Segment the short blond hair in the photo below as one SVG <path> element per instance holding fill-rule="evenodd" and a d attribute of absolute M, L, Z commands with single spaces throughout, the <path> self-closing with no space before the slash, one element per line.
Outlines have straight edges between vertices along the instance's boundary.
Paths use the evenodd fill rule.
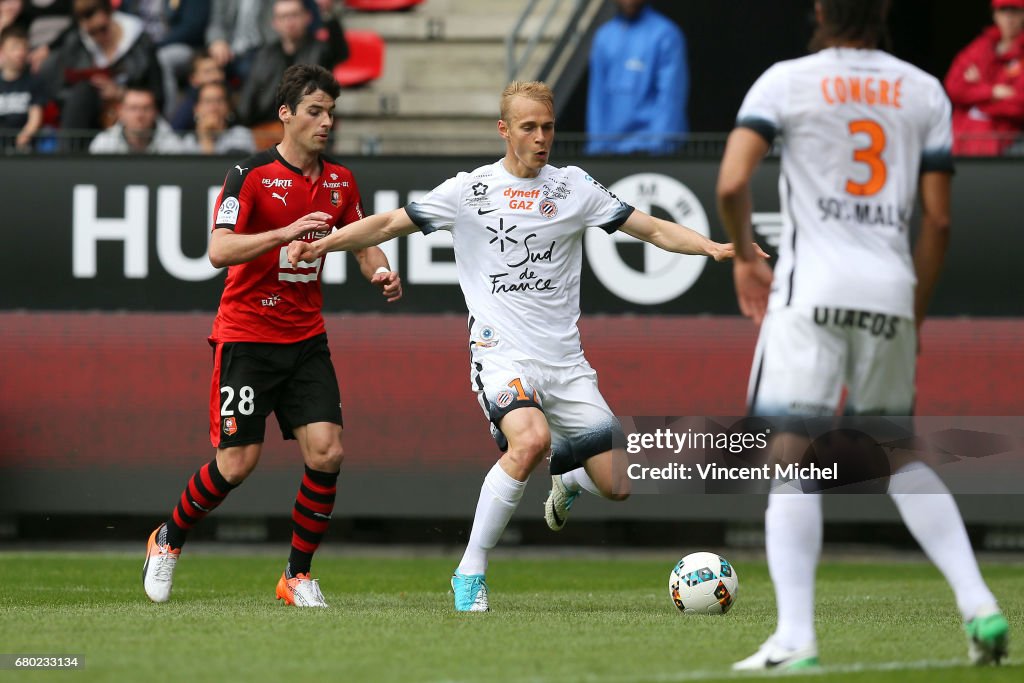
<path fill-rule="evenodd" d="M 548 85 L 539 81 L 511 81 L 501 94 L 500 118 L 509 124 L 509 111 L 512 98 L 519 96 L 545 104 L 553 111 L 554 107 L 554 95 Z"/>

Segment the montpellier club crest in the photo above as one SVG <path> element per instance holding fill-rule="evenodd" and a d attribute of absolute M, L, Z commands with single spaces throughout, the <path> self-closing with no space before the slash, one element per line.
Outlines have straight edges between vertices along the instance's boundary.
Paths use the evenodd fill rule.
<path fill-rule="evenodd" d="M 549 219 L 553 218 L 557 215 L 558 209 L 556 202 L 549 198 L 546 198 L 540 202 L 538 209 L 541 215 L 545 218 Z"/>

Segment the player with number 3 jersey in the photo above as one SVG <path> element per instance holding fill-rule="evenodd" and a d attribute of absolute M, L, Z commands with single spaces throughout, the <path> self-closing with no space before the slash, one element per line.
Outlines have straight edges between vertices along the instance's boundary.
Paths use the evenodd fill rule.
<path fill-rule="evenodd" d="M 810 56 L 778 63 L 767 70 L 748 91 L 728 141 L 718 180 L 719 214 L 737 249 L 734 278 L 741 311 L 761 324 L 748 390 L 749 412 L 761 416 L 829 416 L 834 414 L 912 416 L 918 332 L 938 277 L 949 238 L 951 164 L 951 107 L 939 80 L 877 48 L 885 34 L 888 0 L 819 0 L 815 4 L 818 27 Z M 981 575 L 955 501 L 939 477 L 910 450 L 890 454 L 888 491 L 905 523 L 953 589 L 968 638 L 970 659 L 977 664 L 998 663 L 1006 654 L 1008 625 Z M 815 572 L 822 541 L 822 496 L 779 480 L 770 492 L 765 525 L 768 562 L 776 593 L 778 627 L 757 652 L 734 665 L 737 670 L 796 669 L 818 665 L 814 615 Z M 781 149 L 780 198 L 784 226 L 774 272 L 747 247 L 752 228 L 750 181 L 760 161 L 778 139 Z M 773 438 L 773 457 L 786 463 L 800 458 L 809 443 L 799 421 L 785 417 Z M 912 255 L 910 220 L 920 190 L 922 226 Z"/>
<path fill-rule="evenodd" d="M 778 310 L 787 306 L 861 308 L 913 319 L 915 270 L 910 252 L 909 229 L 920 177 L 925 173 L 952 173 L 951 106 L 938 79 L 882 51 L 835 46 L 806 57 L 776 64 L 758 79 L 748 93 L 737 116 L 737 126 L 762 136 L 767 143 L 779 138 L 782 149 L 780 189 L 784 225 L 769 310 Z"/>

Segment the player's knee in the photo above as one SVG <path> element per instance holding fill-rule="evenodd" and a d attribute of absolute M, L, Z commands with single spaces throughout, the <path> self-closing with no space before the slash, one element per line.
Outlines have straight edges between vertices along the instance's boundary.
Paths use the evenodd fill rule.
<path fill-rule="evenodd" d="M 618 502 L 624 501 L 630 497 L 631 493 L 629 490 L 622 490 L 616 489 L 609 492 L 603 492 L 605 498 L 611 501 Z"/>
<path fill-rule="evenodd" d="M 335 472 L 339 471 L 344 459 L 344 449 L 340 443 L 334 443 L 317 450 L 310 455 L 308 465 L 315 470 L 325 472 Z"/>
<path fill-rule="evenodd" d="M 627 477 L 624 476 L 620 477 L 612 477 L 611 482 L 594 480 L 602 495 L 605 499 L 616 502 L 624 501 L 630 497 L 631 493 L 630 481 Z"/>
<path fill-rule="evenodd" d="M 218 469 L 226 481 L 233 485 L 238 485 L 248 477 L 255 468 L 259 458 L 250 457 L 244 454 L 236 455 L 218 459 Z"/>
<path fill-rule="evenodd" d="M 518 464 L 531 470 L 547 457 L 551 449 L 550 433 L 545 430 L 535 430 L 517 436 L 514 443 L 510 444 L 508 455 Z"/>

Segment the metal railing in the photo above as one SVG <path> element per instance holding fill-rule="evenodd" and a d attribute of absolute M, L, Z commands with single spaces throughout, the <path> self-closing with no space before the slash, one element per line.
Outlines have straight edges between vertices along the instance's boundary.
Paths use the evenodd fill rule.
<path fill-rule="evenodd" d="M 607 156 L 660 157 L 694 159 L 721 159 L 728 133 L 693 133 L 683 136 L 594 136 L 579 132 L 558 132 L 552 150 L 552 162 L 558 165 L 559 159 L 589 156 Z M 340 131 L 334 134 L 330 148 L 335 153 L 350 156 L 424 156 L 499 155 L 504 154 L 504 145 L 497 135 L 466 135 L 452 136 L 393 134 L 352 134 Z M 19 150 L 13 146 L 18 130 L 0 129 L 0 156 L 14 156 L 30 154 L 60 154 L 89 155 L 88 147 L 98 131 L 45 130 L 34 138 L 31 149 Z M 985 142 L 987 148 L 1002 151 L 998 154 L 981 154 L 977 156 L 992 156 L 1024 158 L 1024 136 L 1013 134 L 970 135 L 959 138 L 961 142 Z M 777 145 L 772 154 L 778 154 Z"/>
<path fill-rule="evenodd" d="M 591 0 L 549 0 L 547 9 L 533 31 L 528 37 L 524 36 L 526 23 L 536 15 L 539 16 L 538 7 L 543 0 L 529 0 L 513 28 L 506 37 L 505 43 L 506 49 L 507 81 L 517 80 L 523 69 L 533 56 L 543 37 L 545 30 L 563 2 L 573 2 L 572 18 L 557 41 L 555 49 L 564 49 L 567 43 L 566 36 L 575 30 L 575 24 L 584 6 Z M 521 54 L 517 55 L 517 47 L 525 41 Z M 529 78 L 542 77 L 546 76 L 534 75 Z"/>

